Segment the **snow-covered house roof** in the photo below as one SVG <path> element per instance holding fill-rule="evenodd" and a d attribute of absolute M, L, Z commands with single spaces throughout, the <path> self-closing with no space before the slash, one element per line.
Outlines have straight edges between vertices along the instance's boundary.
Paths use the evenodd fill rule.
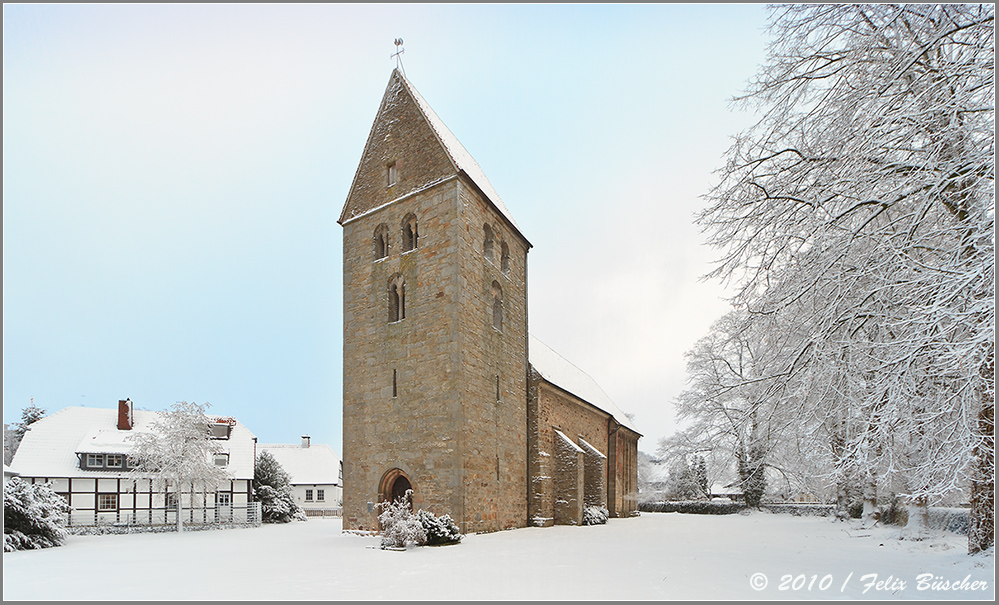
<path fill-rule="evenodd" d="M 268 451 L 291 477 L 291 485 L 340 485 L 340 460 L 330 446 L 325 444 L 310 444 L 306 445 L 284 444 L 261 444 L 257 447 L 259 452 Z"/>
<path fill-rule="evenodd" d="M 20 444 L 11 464 L 11 469 L 23 476 L 53 478 L 81 476 L 99 478 L 124 476 L 128 471 L 100 470 L 81 470 L 78 454 L 83 453 L 127 454 L 133 446 L 127 437 L 140 432 L 148 432 L 160 412 L 134 410 L 132 430 L 118 430 L 119 410 L 81 407 L 68 407 L 32 423 Z M 217 441 L 223 452 L 230 454 L 226 472 L 232 478 L 252 479 L 255 459 L 255 435 L 236 420 L 227 439 Z"/>
<path fill-rule="evenodd" d="M 594 379 L 561 356 L 531 334 L 529 338 L 529 363 L 546 381 L 611 415 L 617 423 L 635 432 L 640 434 L 626 414 L 620 410 Z"/>

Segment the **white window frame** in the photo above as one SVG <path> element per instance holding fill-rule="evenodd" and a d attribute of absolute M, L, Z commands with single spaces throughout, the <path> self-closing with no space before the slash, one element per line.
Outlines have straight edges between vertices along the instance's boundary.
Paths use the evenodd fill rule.
<path fill-rule="evenodd" d="M 324 489 L 317 489 L 316 492 L 316 500 L 319 501 L 325 501 L 324 495 Z"/>
<path fill-rule="evenodd" d="M 89 453 L 85 456 L 87 456 L 87 463 L 86 461 L 87 468 L 104 468 L 104 454 L 99 454 Z"/>
<path fill-rule="evenodd" d="M 215 466 L 222 467 L 227 467 L 229 463 L 229 453 L 215 453 L 213 459 Z"/>
<path fill-rule="evenodd" d="M 313 500 L 313 490 L 311 489 L 306 489 L 305 492 L 305 501 L 310 502 L 314 501 Z"/>
<path fill-rule="evenodd" d="M 120 454 L 106 454 L 105 457 L 105 468 L 123 469 L 124 465 L 124 455 Z"/>
<path fill-rule="evenodd" d="M 119 507 L 119 494 L 115 493 L 99 493 L 97 496 L 97 510 L 100 512 L 117 511 Z"/>

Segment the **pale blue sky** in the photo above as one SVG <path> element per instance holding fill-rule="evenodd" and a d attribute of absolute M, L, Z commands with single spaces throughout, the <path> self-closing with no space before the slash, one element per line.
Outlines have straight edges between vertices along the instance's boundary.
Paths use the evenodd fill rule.
<path fill-rule="evenodd" d="M 714 256 L 691 221 L 733 135 L 750 123 L 751 116 L 729 110 L 728 99 L 742 90 L 764 56 L 766 10 L 760 5 L 5 5 L 4 10 L 3 303 L 4 423 L 16 422 L 30 399 L 50 412 L 74 405 L 109 408 L 127 396 L 143 409 L 164 409 L 177 400 L 211 402 L 213 412 L 236 416 L 264 443 L 297 442 L 302 434 L 341 450 L 341 228 L 336 223 L 391 70 L 394 38 L 405 39 L 404 67 L 409 79 L 481 166 L 534 247 L 529 255 L 530 331 L 594 378 L 646 435 L 639 448 L 649 452 L 674 429 L 671 401 L 684 388 L 684 353 L 726 309 L 718 284 L 698 282 Z"/>

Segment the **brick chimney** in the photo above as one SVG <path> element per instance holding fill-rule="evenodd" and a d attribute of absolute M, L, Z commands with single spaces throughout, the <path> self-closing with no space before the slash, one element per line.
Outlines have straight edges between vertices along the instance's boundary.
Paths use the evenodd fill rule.
<path fill-rule="evenodd" d="M 133 405 L 130 399 L 119 400 L 117 429 L 121 430 L 132 430 L 133 426 Z"/>
<path fill-rule="evenodd" d="M 310 446 L 310 436 L 308 435 L 303 435 L 302 438 L 302 443 L 301 447 L 304 448 L 309 448 Z"/>

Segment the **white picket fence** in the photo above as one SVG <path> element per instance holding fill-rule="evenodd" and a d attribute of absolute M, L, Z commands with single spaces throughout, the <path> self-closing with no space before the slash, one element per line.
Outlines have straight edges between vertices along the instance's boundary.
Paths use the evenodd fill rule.
<path fill-rule="evenodd" d="M 104 511 L 74 509 L 67 515 L 66 524 L 67 528 L 101 526 L 126 528 L 135 527 L 174 526 L 177 521 L 177 510 L 171 507 L 130 510 Z M 184 525 L 207 525 L 256 527 L 261 524 L 261 502 L 254 502 L 241 505 L 229 505 L 217 507 L 202 507 L 184 508 L 181 512 Z"/>

